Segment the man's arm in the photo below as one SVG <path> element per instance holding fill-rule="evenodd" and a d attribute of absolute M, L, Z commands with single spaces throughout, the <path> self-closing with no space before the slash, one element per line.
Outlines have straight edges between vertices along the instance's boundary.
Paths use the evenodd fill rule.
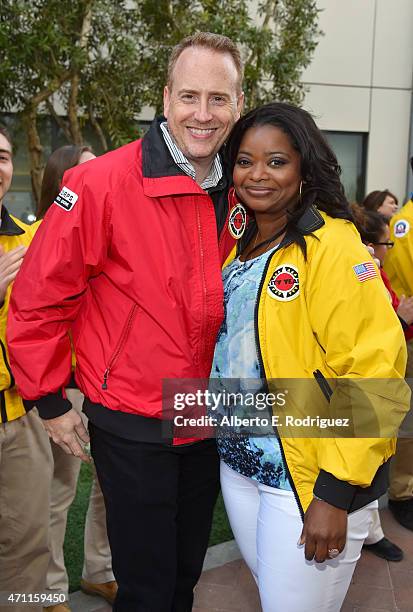
<path fill-rule="evenodd" d="M 107 252 L 108 198 L 99 185 L 95 190 L 85 168 L 79 167 L 65 174 L 63 183 L 75 204 L 68 203 L 67 208 L 53 204 L 35 236 L 14 285 L 10 302 L 7 338 L 11 365 L 20 394 L 37 406 L 41 417 L 48 420 L 46 427 L 50 436 L 65 450 L 81 456 L 82 452 L 77 435 L 86 442 L 87 435 L 78 416 L 65 396 L 64 389 L 71 375 L 71 345 L 68 332 L 80 309 L 90 276 L 96 276 L 103 267 Z"/>

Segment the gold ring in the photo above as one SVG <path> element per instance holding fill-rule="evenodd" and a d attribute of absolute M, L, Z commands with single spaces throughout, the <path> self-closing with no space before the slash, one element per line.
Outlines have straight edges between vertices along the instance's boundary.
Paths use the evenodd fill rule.
<path fill-rule="evenodd" d="M 328 549 L 328 555 L 330 559 L 333 559 L 337 557 L 340 553 L 340 551 L 336 548 L 331 548 L 333 549 Z"/>

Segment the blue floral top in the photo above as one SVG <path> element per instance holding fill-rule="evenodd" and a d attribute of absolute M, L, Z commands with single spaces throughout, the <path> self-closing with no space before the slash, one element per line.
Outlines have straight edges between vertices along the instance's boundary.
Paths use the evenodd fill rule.
<path fill-rule="evenodd" d="M 258 290 L 267 259 L 274 253 L 275 248 L 247 262 L 242 262 L 237 258 L 223 270 L 225 317 L 218 335 L 211 375 L 210 387 L 215 391 L 225 389 L 229 393 L 257 394 L 262 387 L 255 337 L 254 316 Z M 217 440 L 218 448 L 222 460 L 231 468 L 243 475 L 254 479 L 263 484 L 280 489 L 291 490 L 278 441 L 271 426 L 267 428 L 266 435 L 255 436 L 251 434 L 251 428 L 242 434 L 243 427 L 230 426 L 218 428 Z M 219 423 L 221 415 L 253 415 L 251 408 L 247 408 L 235 400 L 233 405 L 219 405 L 216 416 Z M 260 416 L 272 418 L 268 412 L 260 412 Z M 264 433 L 261 426 L 260 433 Z"/>

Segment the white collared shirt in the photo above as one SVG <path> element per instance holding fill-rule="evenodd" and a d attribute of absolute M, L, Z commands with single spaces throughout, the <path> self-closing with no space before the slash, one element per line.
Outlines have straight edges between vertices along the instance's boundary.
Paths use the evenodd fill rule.
<path fill-rule="evenodd" d="M 196 178 L 196 173 L 193 166 L 179 148 L 171 136 L 168 128 L 167 121 L 160 123 L 160 126 L 164 140 L 175 163 L 180 168 L 189 176 L 195 180 Z M 200 185 L 202 189 L 207 190 L 216 186 L 223 176 L 223 171 L 221 161 L 218 153 L 215 157 L 209 174 Z"/>

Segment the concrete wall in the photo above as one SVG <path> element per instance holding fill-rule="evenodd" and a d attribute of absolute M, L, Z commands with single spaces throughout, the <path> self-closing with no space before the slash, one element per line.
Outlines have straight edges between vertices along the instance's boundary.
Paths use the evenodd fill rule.
<path fill-rule="evenodd" d="M 320 9 L 320 26 L 324 33 L 316 50 L 313 61 L 303 75 L 303 81 L 308 88 L 304 106 L 314 114 L 320 127 L 327 130 L 361 132 L 368 133 L 366 190 L 389 188 L 403 199 L 406 193 L 408 173 L 409 137 L 411 118 L 413 58 L 413 0 L 318 0 L 317 4 Z"/>

